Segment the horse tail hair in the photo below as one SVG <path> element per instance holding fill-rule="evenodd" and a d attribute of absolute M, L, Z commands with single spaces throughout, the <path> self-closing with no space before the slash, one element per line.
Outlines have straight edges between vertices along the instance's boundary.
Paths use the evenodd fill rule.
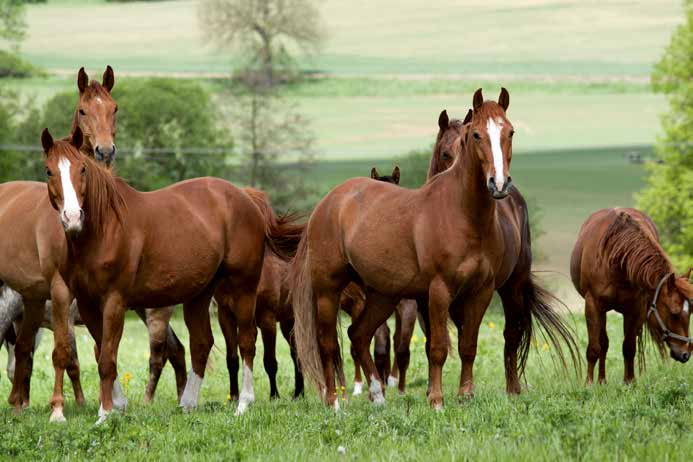
<path fill-rule="evenodd" d="M 563 346 L 567 347 L 569 357 L 579 376 L 580 375 L 581 363 L 578 346 L 573 332 L 560 315 L 552 306 L 552 302 L 562 303 L 559 299 L 537 283 L 534 275 L 530 274 L 521 289 L 525 306 L 529 311 L 529 316 L 521 341 L 519 352 L 519 366 L 520 374 L 524 373 L 533 332 L 532 320 L 536 321 L 541 329 L 543 337 L 550 343 L 557 354 L 560 362 L 564 369 L 568 369 L 566 354 L 564 353 Z"/>
<path fill-rule="evenodd" d="M 300 368 L 305 377 L 313 381 L 321 392 L 325 388 L 324 371 L 319 351 L 317 321 L 317 309 L 315 303 L 310 272 L 310 265 L 308 257 L 308 244 L 307 237 L 305 233 L 299 244 L 295 256 L 290 265 L 289 272 L 287 276 L 290 289 L 290 296 L 294 317 L 294 337 Z"/>
<path fill-rule="evenodd" d="M 285 261 L 289 261 L 295 254 L 305 227 L 305 225 L 297 222 L 301 218 L 298 214 L 292 213 L 288 213 L 277 216 L 271 206 L 265 193 L 253 188 L 245 188 L 244 190 L 259 209 L 264 219 L 266 242 L 270 250 Z"/>

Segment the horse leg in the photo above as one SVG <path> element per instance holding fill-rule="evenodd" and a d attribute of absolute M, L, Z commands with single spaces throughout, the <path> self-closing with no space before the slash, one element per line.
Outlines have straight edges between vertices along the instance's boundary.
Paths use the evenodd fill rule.
<path fill-rule="evenodd" d="M 521 393 L 521 386 L 518 371 L 518 354 L 522 341 L 523 332 L 525 331 L 525 318 L 522 314 L 524 308 L 522 304 L 521 294 L 512 282 L 508 281 L 505 285 L 498 290 L 502 303 L 505 319 L 505 325 L 503 333 L 505 341 L 504 353 L 504 357 L 506 381 L 506 393 L 513 395 L 517 395 Z"/>
<path fill-rule="evenodd" d="M 335 380 L 335 374 L 339 366 L 339 357 L 337 333 L 337 323 L 339 304 L 339 299 L 338 292 L 333 290 L 320 290 L 315 287 L 315 281 L 313 281 L 315 293 L 315 298 L 317 301 L 317 331 L 319 351 L 324 373 L 325 387 L 322 391 L 323 398 L 326 405 L 339 409 L 339 403 L 337 399 L 337 392 Z"/>
<path fill-rule="evenodd" d="M 383 382 L 390 376 L 390 341 L 389 337 L 390 333 L 386 319 L 376 330 L 374 334 L 374 357 L 376 369 Z"/>
<path fill-rule="evenodd" d="M 113 410 L 114 406 L 121 407 L 119 401 L 123 392 L 117 382 L 117 357 L 119 345 L 123 331 L 126 308 L 119 293 L 110 293 L 103 305 L 102 337 L 99 352 L 98 368 L 100 379 L 100 399 L 101 403 L 97 425 L 105 421 L 109 413 Z"/>
<path fill-rule="evenodd" d="M 397 360 L 397 353 L 402 334 L 402 316 L 400 312 L 401 303 L 395 311 L 395 328 L 392 339 L 393 358 L 390 372 L 387 378 L 387 387 L 393 388 L 398 385 L 399 379 L 399 366 Z"/>
<path fill-rule="evenodd" d="M 395 347 L 396 363 L 399 370 L 398 387 L 400 394 L 404 394 L 406 389 L 406 377 L 410 360 L 410 344 L 416 324 L 417 314 L 417 303 L 413 300 L 403 300 L 400 304 L 399 316 L 400 320 L 400 333 L 398 337 L 395 333 L 396 341 Z"/>
<path fill-rule="evenodd" d="M 350 344 L 350 352 L 354 365 L 354 387 L 352 396 L 357 396 L 362 394 L 363 390 L 363 386 L 362 369 L 358 354 L 353 343 Z M 357 318 L 363 311 L 365 305 L 364 305 L 363 301 L 358 301 L 351 298 L 352 306 L 349 312 L 352 325 L 355 323 Z"/>
<path fill-rule="evenodd" d="M 289 345 L 294 368 L 295 383 L 293 396 L 294 400 L 304 394 L 304 379 L 298 363 L 297 352 L 295 340 L 292 334 L 293 324 L 293 319 L 289 320 L 284 320 L 280 322 L 280 327 L 283 335 Z"/>
<path fill-rule="evenodd" d="M 226 360 L 229 377 L 229 399 L 235 401 L 239 398 L 238 379 L 239 362 L 238 349 L 237 333 L 238 328 L 230 299 L 225 299 L 218 295 L 216 297 L 218 308 L 218 319 L 226 344 Z"/>
<path fill-rule="evenodd" d="M 166 332 L 168 325 L 169 317 L 164 312 L 164 315 L 153 309 L 138 308 L 134 310 L 147 328 L 149 336 L 150 357 L 149 360 L 149 379 L 145 390 L 144 403 L 149 404 L 153 399 L 155 392 L 162 370 L 167 359 L 166 354 Z"/>
<path fill-rule="evenodd" d="M 15 345 L 15 370 L 13 381 L 12 389 L 8 400 L 9 404 L 14 406 L 16 412 L 20 412 L 22 408 L 28 407 L 29 403 L 31 368 L 33 363 L 34 339 L 43 319 L 45 306 L 45 301 L 41 300 L 24 300 L 24 313 L 22 322 L 18 332 L 17 341 Z"/>
<path fill-rule="evenodd" d="M 178 401 L 180 401 L 187 379 L 187 369 L 186 362 L 185 347 L 175 333 L 169 321 L 166 330 L 166 344 L 167 358 L 174 370 L 177 390 Z M 175 306 L 159 309 L 168 313 L 168 320 L 172 316 Z"/>
<path fill-rule="evenodd" d="M 238 284 L 234 287 L 233 296 L 233 302 L 238 323 L 238 341 L 240 353 L 243 365 L 242 374 L 242 386 L 237 409 L 235 415 L 242 415 L 255 400 L 253 385 L 253 365 L 257 332 L 255 320 L 256 290 L 256 286 L 251 284 Z"/>
<path fill-rule="evenodd" d="M 605 365 L 607 352 L 609 347 L 609 341 L 606 329 L 606 312 L 602 311 L 600 313 L 600 343 L 599 368 L 599 373 L 598 384 L 606 384 L 605 369 Z"/>
<path fill-rule="evenodd" d="M 586 381 L 587 385 L 592 385 L 594 377 L 594 368 L 601 354 L 600 338 L 601 332 L 601 314 L 590 293 L 585 295 L 585 316 L 588 334 L 588 345 L 586 353 L 587 363 L 587 376 Z"/>
<path fill-rule="evenodd" d="M 369 386 L 369 396 L 373 403 L 379 405 L 385 403 L 383 381 L 370 354 L 370 344 L 375 332 L 389 317 L 396 308 L 397 301 L 373 291 L 369 291 L 366 296 L 366 304 L 368 308 L 361 314 L 357 320 L 348 330 L 348 334 L 359 355 Z"/>
<path fill-rule="evenodd" d="M 643 326 L 644 320 L 640 314 L 624 313 L 624 338 L 622 346 L 622 351 L 624 359 L 624 382 L 628 384 L 632 383 L 635 378 L 635 373 L 634 362 L 637 346 L 637 337 Z"/>
<path fill-rule="evenodd" d="M 276 379 L 278 369 L 278 365 L 276 357 L 276 319 L 271 310 L 264 308 L 256 309 L 259 315 L 257 323 L 260 329 L 264 348 L 263 357 L 263 364 L 269 379 L 270 385 L 270 399 L 279 399 L 279 394 Z"/>
<path fill-rule="evenodd" d="M 85 400 L 80 377 L 80 368 L 76 342 L 76 337 L 74 331 L 74 323 L 71 321 L 69 325 L 69 337 L 71 349 L 71 355 L 70 362 L 66 371 L 69 378 L 72 384 L 76 404 L 81 407 L 85 404 Z"/>
<path fill-rule="evenodd" d="M 442 279 L 436 278 L 431 283 L 429 287 L 428 318 L 429 316 L 430 335 L 428 339 L 429 347 L 429 388 L 428 399 L 430 406 L 437 410 L 442 410 L 443 406 L 442 377 L 442 369 L 447 357 L 448 348 L 447 322 L 450 305 L 452 300 L 447 286 Z"/>
<path fill-rule="evenodd" d="M 192 366 L 182 395 L 180 399 L 180 406 L 186 411 L 196 410 L 199 400 L 199 396 L 209 354 L 213 344 L 213 336 L 210 322 L 209 307 L 211 299 L 211 293 L 203 293 L 195 299 L 183 304 L 185 322 L 189 332 L 189 342 Z"/>
<path fill-rule="evenodd" d="M 479 329 L 481 322 L 492 297 L 493 289 L 489 286 L 481 288 L 479 291 L 473 294 L 466 294 L 465 301 L 463 306 L 464 312 L 464 323 L 462 331 L 462 337 L 459 351 L 462 363 L 462 370 L 458 395 L 465 398 L 473 396 L 473 365 L 476 354 Z"/>

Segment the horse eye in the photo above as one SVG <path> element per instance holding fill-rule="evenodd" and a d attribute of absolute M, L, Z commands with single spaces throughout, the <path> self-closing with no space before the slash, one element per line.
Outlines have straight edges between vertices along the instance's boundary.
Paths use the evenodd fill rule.
<path fill-rule="evenodd" d="M 51 177 L 53 175 L 50 169 L 46 168 L 45 172 L 47 177 Z"/>
<path fill-rule="evenodd" d="M 512 138 L 515 132 L 516 131 L 512 130 L 509 132 L 509 137 Z"/>
<path fill-rule="evenodd" d="M 116 106 L 114 112 L 115 115 L 118 111 L 118 106 Z"/>
<path fill-rule="evenodd" d="M 86 114 L 84 110 L 80 108 L 79 110 L 79 114 L 83 116 L 87 115 Z"/>
<path fill-rule="evenodd" d="M 473 137 L 477 140 L 480 140 L 481 136 L 480 135 L 478 132 L 474 131 L 473 133 Z"/>
<path fill-rule="evenodd" d="M 442 156 L 444 160 L 449 160 L 451 157 L 446 151 Z"/>
<path fill-rule="evenodd" d="M 86 166 L 83 166 L 81 170 L 81 174 L 82 176 L 86 175 Z"/>

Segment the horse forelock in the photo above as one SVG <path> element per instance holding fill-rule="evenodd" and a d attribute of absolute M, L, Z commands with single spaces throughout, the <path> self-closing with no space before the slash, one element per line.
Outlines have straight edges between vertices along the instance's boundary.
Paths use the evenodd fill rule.
<path fill-rule="evenodd" d="M 86 100 L 90 100 L 96 97 L 106 97 L 110 99 L 112 98 L 110 92 L 97 81 L 93 79 L 85 89 L 81 97 Z"/>
<path fill-rule="evenodd" d="M 640 287 L 644 287 L 650 290 L 655 290 L 661 278 L 672 270 L 672 265 L 659 244 L 654 238 L 652 233 L 648 231 L 626 211 L 619 211 L 608 227 L 601 240 L 600 247 L 600 256 L 607 265 L 618 267 L 625 271 L 628 278 L 631 282 Z"/>

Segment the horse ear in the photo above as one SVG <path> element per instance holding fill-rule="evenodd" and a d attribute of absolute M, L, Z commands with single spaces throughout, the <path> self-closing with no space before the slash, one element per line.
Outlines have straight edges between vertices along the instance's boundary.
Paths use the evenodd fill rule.
<path fill-rule="evenodd" d="M 506 88 L 502 87 L 501 90 L 498 101 L 498 104 L 502 107 L 504 111 L 508 111 L 507 110 L 509 106 L 509 93 Z"/>
<path fill-rule="evenodd" d="M 108 65 L 103 75 L 102 80 L 102 86 L 110 93 L 115 83 L 114 72 L 110 65 Z"/>
<path fill-rule="evenodd" d="M 54 143 L 53 137 L 52 136 L 47 128 L 44 128 L 41 135 L 41 141 L 44 151 L 45 154 L 48 154 L 49 150 L 53 147 Z"/>
<path fill-rule="evenodd" d="M 463 121 L 463 125 L 466 125 L 471 122 L 473 115 L 473 111 L 470 109 L 469 109 Z"/>
<path fill-rule="evenodd" d="M 446 131 L 449 126 L 449 118 L 446 110 L 444 110 L 439 114 L 438 124 L 441 131 Z"/>
<path fill-rule="evenodd" d="M 473 99 L 473 108 L 475 112 L 479 110 L 483 104 L 484 100 L 483 98 L 482 89 L 478 88 L 474 94 Z"/>
<path fill-rule="evenodd" d="M 80 94 L 84 93 L 89 83 L 89 78 L 84 69 L 84 66 L 79 69 L 78 75 L 77 84 Z"/>
<path fill-rule="evenodd" d="M 393 168 L 392 176 L 394 180 L 395 184 L 399 185 L 400 179 L 400 170 L 398 166 L 395 166 L 394 170 Z"/>
<path fill-rule="evenodd" d="M 373 179 L 377 180 L 379 179 L 379 175 L 375 167 L 373 167 L 371 171 L 370 177 Z"/>
<path fill-rule="evenodd" d="M 690 281 L 691 274 L 693 271 L 693 267 L 690 267 L 688 271 L 682 275 L 685 279 Z"/>
<path fill-rule="evenodd" d="M 78 126 L 77 126 L 72 134 L 70 142 L 77 150 L 80 150 L 82 146 L 83 142 L 83 133 L 80 127 Z"/>

